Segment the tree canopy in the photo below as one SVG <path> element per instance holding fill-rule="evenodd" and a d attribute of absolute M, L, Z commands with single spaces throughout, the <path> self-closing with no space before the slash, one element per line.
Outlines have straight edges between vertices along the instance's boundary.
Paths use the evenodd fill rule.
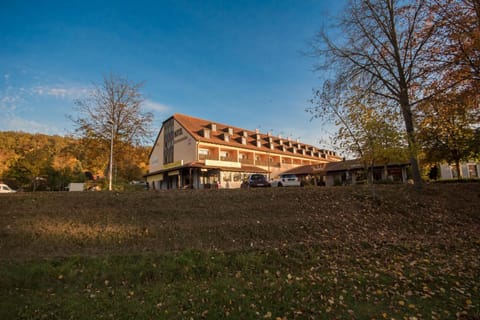
<path fill-rule="evenodd" d="M 333 108 L 324 108 L 332 101 L 324 98 L 333 94 L 338 97 L 336 110 L 342 110 L 349 114 L 349 119 L 355 119 L 365 106 L 363 103 L 354 103 L 355 107 L 351 108 L 352 102 L 365 101 L 364 97 L 369 97 L 369 108 L 374 108 L 377 126 L 388 120 L 393 128 L 403 128 L 415 184 L 421 188 L 421 179 L 417 155 L 423 146 L 419 144 L 419 130 L 433 120 L 435 113 L 427 109 L 440 101 L 460 101 L 454 95 L 467 96 L 477 103 L 457 103 L 453 105 L 444 103 L 435 107 L 437 111 L 441 108 L 450 108 L 449 114 L 467 114 L 474 118 L 467 123 L 463 120 L 464 128 L 474 129 L 479 123 L 478 113 L 471 110 L 478 109 L 478 79 L 480 43 L 479 13 L 480 3 L 476 0 L 350 0 L 332 28 L 322 29 L 312 43 L 312 55 L 317 58 L 316 70 L 332 76 L 325 78 L 324 86 L 315 92 L 314 107 L 309 109 L 323 119 L 326 111 L 338 116 Z M 399 113 L 403 120 L 403 125 L 399 127 L 388 115 Z M 341 120 L 339 133 L 349 131 Z M 420 142 L 428 144 L 425 138 L 434 136 L 424 133 Z M 362 122 L 356 122 L 357 128 L 362 128 L 364 135 L 368 133 L 367 128 L 359 126 Z M 437 121 L 436 127 L 447 124 Z M 466 150 L 462 157 L 468 156 Z"/>

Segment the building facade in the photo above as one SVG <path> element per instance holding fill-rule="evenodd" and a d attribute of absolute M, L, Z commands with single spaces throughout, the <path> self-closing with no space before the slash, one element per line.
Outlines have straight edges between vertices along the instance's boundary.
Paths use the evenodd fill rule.
<path fill-rule="evenodd" d="M 165 189 L 188 188 L 202 189 L 207 188 L 239 188 L 246 175 L 254 173 L 261 173 L 271 178 L 277 177 L 280 173 L 299 166 L 334 162 L 342 160 L 335 152 L 321 149 L 287 138 L 248 130 L 193 117 L 181 114 L 176 114 L 164 121 L 149 157 L 149 172 L 146 176 L 150 189 Z"/>
<path fill-rule="evenodd" d="M 480 176 L 480 163 L 473 161 L 469 161 L 471 162 L 466 162 L 460 163 L 460 168 L 461 178 L 468 179 L 478 179 Z M 439 174 L 438 179 L 459 179 L 456 166 L 444 163 L 439 165 Z"/>
<path fill-rule="evenodd" d="M 352 185 L 360 183 L 365 183 L 369 180 L 375 183 L 383 181 L 402 183 L 406 183 L 408 178 L 407 170 L 410 165 L 410 162 L 399 162 L 379 163 L 372 166 L 365 167 L 365 163 L 359 159 L 352 159 L 316 165 L 307 165 L 291 169 L 284 173 L 294 174 L 298 177 L 306 181 L 310 181 L 315 185 L 335 186 L 336 185 Z"/>

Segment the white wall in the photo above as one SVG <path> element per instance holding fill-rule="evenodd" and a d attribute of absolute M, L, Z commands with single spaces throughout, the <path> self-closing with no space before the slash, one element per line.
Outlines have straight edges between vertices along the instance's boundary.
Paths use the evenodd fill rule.
<path fill-rule="evenodd" d="M 160 132 L 157 140 L 155 145 L 154 146 L 151 154 L 149 160 L 149 172 L 154 172 L 162 169 L 163 167 L 163 150 L 164 132 L 163 127 Z"/>
<path fill-rule="evenodd" d="M 176 120 L 174 123 L 174 131 L 179 133 L 181 129 L 181 134 L 174 137 L 174 162 L 182 160 L 184 164 L 190 162 L 195 161 L 197 157 L 196 152 L 197 154 L 196 141 Z"/>
<path fill-rule="evenodd" d="M 438 179 L 450 179 L 457 178 L 453 176 L 453 172 L 455 169 L 456 171 L 455 166 L 444 163 L 440 165 L 440 178 Z M 470 177 L 469 170 L 469 166 L 474 164 L 477 168 L 477 175 L 480 174 L 480 163 L 470 162 L 466 163 L 466 162 L 460 164 L 462 174 L 462 178 L 479 178 L 477 177 Z"/>

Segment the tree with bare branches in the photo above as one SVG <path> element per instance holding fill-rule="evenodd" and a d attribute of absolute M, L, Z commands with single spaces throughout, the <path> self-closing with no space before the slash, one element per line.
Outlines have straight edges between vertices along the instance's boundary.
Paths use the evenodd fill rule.
<path fill-rule="evenodd" d="M 88 140 L 94 140 L 102 142 L 105 150 L 110 149 L 109 168 L 109 189 L 111 190 L 113 159 L 114 153 L 114 146 L 117 146 L 117 151 L 121 151 L 122 146 L 133 145 L 138 145 L 148 141 L 152 134 L 151 125 L 153 118 L 153 114 L 149 112 L 143 112 L 141 107 L 144 100 L 140 90 L 144 84 L 140 83 L 134 83 L 125 78 L 111 74 L 108 76 L 104 76 L 102 84 L 95 85 L 94 89 L 88 97 L 81 99 L 75 101 L 78 117 L 70 117 L 76 126 L 75 131 L 77 135 Z"/>
<path fill-rule="evenodd" d="M 438 30 L 433 22 L 429 5 L 425 0 L 410 1 L 394 0 L 351 0 L 338 20 L 336 28 L 320 31 L 312 44 L 314 56 L 320 59 L 316 66 L 318 71 L 333 71 L 334 82 L 343 84 L 336 87 L 340 95 L 353 86 L 359 89 L 360 94 L 372 95 L 388 104 L 398 108 L 401 113 L 405 128 L 413 177 L 416 187 L 421 188 L 422 183 L 417 156 L 418 147 L 415 126 L 415 105 L 428 98 L 420 88 L 432 81 L 429 50 Z"/>

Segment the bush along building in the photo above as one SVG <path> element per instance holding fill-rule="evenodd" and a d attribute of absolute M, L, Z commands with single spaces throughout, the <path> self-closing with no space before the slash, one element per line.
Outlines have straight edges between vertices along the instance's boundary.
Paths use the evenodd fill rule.
<path fill-rule="evenodd" d="M 207 188 L 238 188 L 248 174 L 257 173 L 265 174 L 269 178 L 274 178 L 283 172 L 299 166 L 336 162 L 342 160 L 334 151 L 325 150 L 288 138 L 248 130 L 180 114 L 175 114 L 163 122 L 149 157 L 149 172 L 146 176 L 150 189 L 158 190 L 163 189 L 188 188 L 202 189 Z"/>

